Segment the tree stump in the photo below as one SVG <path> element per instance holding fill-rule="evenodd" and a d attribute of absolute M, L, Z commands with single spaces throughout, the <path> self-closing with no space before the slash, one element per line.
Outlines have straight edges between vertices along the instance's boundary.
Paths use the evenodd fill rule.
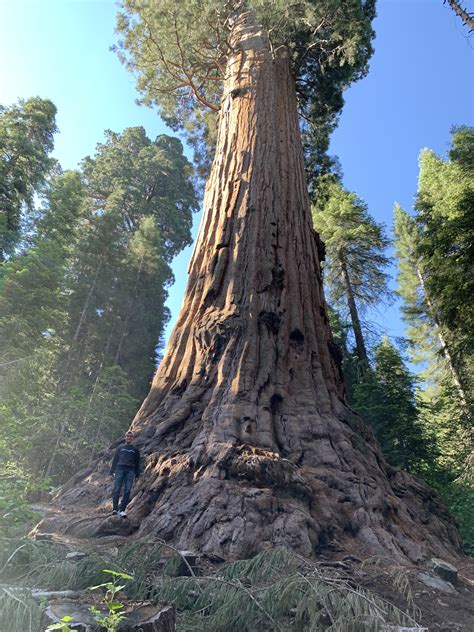
<path fill-rule="evenodd" d="M 175 606 L 170 604 L 141 604 L 134 608 L 133 603 L 128 603 L 126 616 L 119 625 L 119 632 L 175 632 Z M 67 625 L 77 632 L 100 632 L 104 628 L 96 622 L 93 615 L 89 610 L 92 604 L 69 599 L 62 599 L 49 604 L 44 611 L 42 621 L 43 629 L 49 625 L 60 622 L 65 615 L 73 618 Z M 105 608 L 96 606 L 105 615 Z"/>

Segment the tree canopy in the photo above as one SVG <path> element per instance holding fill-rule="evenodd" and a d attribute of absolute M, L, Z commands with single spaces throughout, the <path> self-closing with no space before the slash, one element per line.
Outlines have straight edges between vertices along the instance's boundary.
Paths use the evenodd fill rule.
<path fill-rule="evenodd" d="M 12 253 L 20 237 L 22 216 L 22 211 L 32 208 L 34 196 L 44 182 L 53 162 L 49 156 L 54 146 L 56 108 L 51 101 L 35 97 L 8 107 L 0 106 L 0 262 Z"/>
<path fill-rule="evenodd" d="M 226 62 L 231 51 L 230 30 L 235 10 L 243 1 L 201 0 L 187 0 L 177 3 L 172 0 L 161 0 L 151 3 L 134 0 L 125 0 L 118 16 L 117 29 L 122 38 L 117 48 L 121 59 L 136 77 L 142 103 L 158 108 L 161 116 L 174 129 L 183 131 L 206 165 L 215 143 L 216 123 L 213 113 L 219 112 L 225 75 Z M 289 3 L 284 0 L 248 0 L 245 4 L 252 9 L 269 40 L 273 55 L 288 54 L 295 79 L 300 111 L 313 156 L 324 157 L 327 149 L 328 138 L 343 104 L 342 92 L 352 82 L 362 77 L 367 71 L 367 64 L 372 52 L 372 20 L 375 16 L 375 0 L 305 0 Z M 321 169 L 320 161 L 312 160 L 313 172 Z"/>

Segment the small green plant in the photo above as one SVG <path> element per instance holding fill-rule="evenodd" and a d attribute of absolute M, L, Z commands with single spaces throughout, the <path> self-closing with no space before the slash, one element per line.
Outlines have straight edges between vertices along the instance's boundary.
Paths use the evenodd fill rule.
<path fill-rule="evenodd" d="M 73 617 L 69 616 L 70 615 L 65 615 L 58 623 L 52 624 L 48 626 L 45 630 L 45 632 L 49 632 L 51 631 L 58 630 L 61 632 L 75 632 L 68 625 L 69 622 L 73 621 Z"/>
<path fill-rule="evenodd" d="M 89 588 L 91 590 L 96 590 L 101 589 L 105 590 L 104 599 L 104 604 L 107 610 L 105 615 L 97 608 L 93 606 L 90 609 L 98 623 L 104 627 L 109 632 L 117 632 L 120 623 L 125 617 L 124 608 L 126 606 L 116 599 L 116 595 L 125 588 L 125 584 L 120 584 L 122 580 L 129 581 L 134 579 L 131 575 L 111 570 L 102 571 L 112 576 L 112 580 Z"/>

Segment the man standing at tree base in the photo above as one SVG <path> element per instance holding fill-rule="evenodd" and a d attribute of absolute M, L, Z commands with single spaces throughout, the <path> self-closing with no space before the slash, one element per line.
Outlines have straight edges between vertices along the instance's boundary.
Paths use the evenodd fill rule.
<path fill-rule="evenodd" d="M 110 473 L 114 478 L 113 501 L 113 509 L 112 514 L 116 516 L 119 512 L 119 502 L 122 485 L 124 487 L 122 500 L 120 507 L 120 516 L 127 517 L 126 510 L 133 484 L 134 478 L 138 478 L 140 473 L 140 454 L 138 448 L 132 444 L 134 437 L 134 432 L 128 431 L 125 435 L 125 444 L 120 444 L 117 448 L 112 463 Z"/>

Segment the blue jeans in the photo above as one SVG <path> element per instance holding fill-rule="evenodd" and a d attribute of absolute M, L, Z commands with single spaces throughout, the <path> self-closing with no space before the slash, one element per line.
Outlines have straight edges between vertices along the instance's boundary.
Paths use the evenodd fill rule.
<path fill-rule="evenodd" d="M 118 511 L 119 500 L 122 484 L 124 488 L 124 491 L 120 508 L 120 511 L 125 511 L 126 507 L 128 503 L 133 482 L 135 474 L 134 470 L 122 468 L 117 468 L 114 479 L 113 500 L 113 510 Z"/>

